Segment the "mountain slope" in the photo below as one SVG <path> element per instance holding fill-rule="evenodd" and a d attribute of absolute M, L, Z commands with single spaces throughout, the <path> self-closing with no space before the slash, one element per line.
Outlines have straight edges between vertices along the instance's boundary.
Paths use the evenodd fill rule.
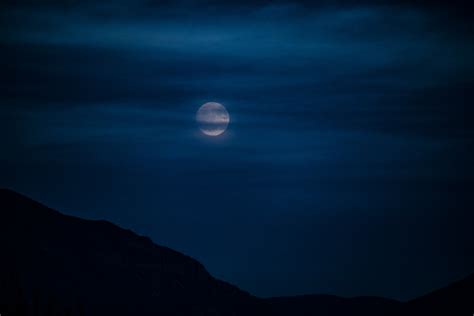
<path fill-rule="evenodd" d="M 118 315 L 155 315 L 159 313 L 168 315 L 195 314 L 206 314 L 210 311 L 220 314 L 247 314 L 251 311 L 261 310 L 261 302 L 247 293 L 231 285 L 213 278 L 198 261 L 167 248 L 155 245 L 148 238 L 140 236 L 105 221 L 91 221 L 64 215 L 9 190 L 0 190 L 0 246 L 2 250 L 2 275 L 4 279 L 14 275 L 26 296 L 31 298 L 35 289 L 39 289 L 43 296 L 62 302 L 66 305 L 73 305 L 79 302 L 84 305 L 89 315 L 113 314 Z"/>
<path fill-rule="evenodd" d="M 156 245 L 149 239 L 105 221 L 86 220 L 62 214 L 10 190 L 0 189 L 0 314 L 12 316 L 29 315 L 124 315 L 252 315 L 293 316 L 316 315 L 320 316 L 359 315 L 472 315 L 474 311 L 474 275 L 417 299 L 404 303 L 387 299 L 374 297 L 343 298 L 329 295 L 312 295 L 263 299 L 257 298 L 229 284 L 212 277 L 198 261 L 166 247 Z"/>
<path fill-rule="evenodd" d="M 474 274 L 472 274 L 464 279 L 453 283 L 450 285 L 408 302 L 407 307 L 411 315 L 474 315 Z"/>

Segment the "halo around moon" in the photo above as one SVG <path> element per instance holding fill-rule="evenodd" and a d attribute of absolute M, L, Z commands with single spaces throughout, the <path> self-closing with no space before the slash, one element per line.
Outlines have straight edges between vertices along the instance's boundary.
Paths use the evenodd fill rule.
<path fill-rule="evenodd" d="M 196 114 L 196 120 L 198 124 L 200 129 L 205 135 L 212 136 L 216 136 L 220 135 L 225 132 L 227 128 L 230 121 L 230 117 L 228 112 L 225 107 L 221 104 L 216 102 L 207 102 L 200 107 Z"/>

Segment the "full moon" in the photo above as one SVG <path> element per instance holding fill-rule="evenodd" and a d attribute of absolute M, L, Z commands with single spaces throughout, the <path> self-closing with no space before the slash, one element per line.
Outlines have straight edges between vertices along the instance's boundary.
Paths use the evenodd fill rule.
<path fill-rule="evenodd" d="M 230 121 L 230 117 L 228 112 L 225 107 L 221 104 L 216 102 L 207 102 L 200 107 L 196 114 L 196 121 L 198 122 L 200 130 L 206 135 L 211 136 L 216 136 L 220 135 L 225 132 L 227 128 Z"/>

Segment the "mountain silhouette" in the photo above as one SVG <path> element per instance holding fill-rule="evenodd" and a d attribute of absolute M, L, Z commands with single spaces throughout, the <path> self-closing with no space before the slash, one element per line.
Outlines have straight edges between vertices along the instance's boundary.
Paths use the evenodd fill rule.
<path fill-rule="evenodd" d="M 474 312 L 473 305 L 470 301 L 474 292 L 474 276 L 440 290 L 406 303 L 374 297 L 344 298 L 326 295 L 315 295 L 261 299 L 210 275 L 201 263 L 172 249 L 154 244 L 150 239 L 102 220 L 87 220 L 62 214 L 13 191 L 0 188 L 0 315 L 202 315 L 400 315 L 404 314 L 437 315 L 442 311 L 450 311 L 444 314 L 456 315 L 456 311 L 466 311 L 469 316 Z"/>
<path fill-rule="evenodd" d="M 423 296 L 410 301 L 406 305 L 411 315 L 474 315 L 474 274 L 472 274 L 464 279 L 456 282 L 444 288 L 435 291 Z"/>

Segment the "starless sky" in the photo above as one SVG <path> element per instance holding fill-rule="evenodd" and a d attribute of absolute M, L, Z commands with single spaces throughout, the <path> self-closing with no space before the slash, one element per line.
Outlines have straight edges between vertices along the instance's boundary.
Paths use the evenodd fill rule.
<path fill-rule="evenodd" d="M 82 217 L 107 219 L 200 260 L 211 273 L 259 296 L 329 293 L 341 295 L 378 295 L 403 299 L 413 298 L 474 271 L 473 123 L 474 75 L 473 11 L 461 1 L 279 1 L 58 1 L 2 1 L 0 8 L 0 186 L 14 189 L 65 213 Z M 194 119 L 199 106 L 210 101 L 223 103 L 232 117 L 228 130 L 217 139 L 203 136 Z"/>

